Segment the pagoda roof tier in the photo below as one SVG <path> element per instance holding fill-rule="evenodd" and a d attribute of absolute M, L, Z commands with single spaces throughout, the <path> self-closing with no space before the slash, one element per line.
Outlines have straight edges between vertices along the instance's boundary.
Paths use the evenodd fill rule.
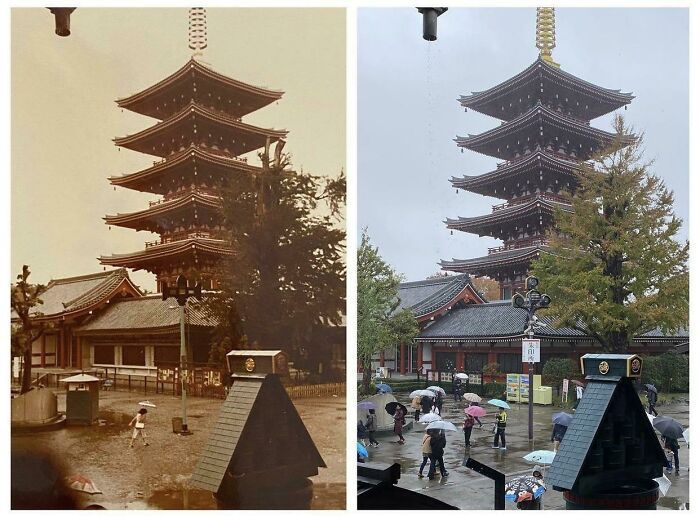
<path fill-rule="evenodd" d="M 151 167 L 135 172 L 118 176 L 110 176 L 109 180 L 111 184 L 139 191 L 164 195 L 171 191 L 174 178 L 179 183 L 181 177 L 192 178 L 192 172 L 196 170 L 198 179 L 210 184 L 219 184 L 233 174 L 238 173 L 259 173 L 262 169 L 258 166 L 250 165 L 239 158 L 232 158 L 209 152 L 191 144 L 189 147 L 163 160 L 154 163 Z"/>
<path fill-rule="evenodd" d="M 466 96 L 461 96 L 458 100 L 463 107 L 503 120 L 511 120 L 516 118 L 539 101 L 547 105 L 561 105 L 562 109 L 576 118 L 589 121 L 630 103 L 634 97 L 631 93 L 623 93 L 619 90 L 607 89 L 581 79 L 539 58 L 533 64 L 515 76 L 489 89 Z"/>
<path fill-rule="evenodd" d="M 492 277 L 496 271 L 504 269 L 521 268 L 528 265 L 535 259 L 538 258 L 541 252 L 547 248 L 545 246 L 535 245 L 535 246 L 505 251 L 484 256 L 465 260 L 455 259 L 448 261 L 442 260 L 439 264 L 442 270 L 462 273 L 466 273 L 481 276 L 485 275 Z"/>
<path fill-rule="evenodd" d="M 526 146 L 532 149 L 543 148 L 548 150 L 551 145 L 562 146 L 565 154 L 575 153 L 575 159 L 587 160 L 597 151 L 613 143 L 615 135 L 609 132 L 592 127 L 576 119 L 564 115 L 541 104 L 538 104 L 524 114 L 497 127 L 477 135 L 470 135 L 466 137 L 457 136 L 454 141 L 462 148 L 466 148 L 480 153 L 502 159 L 509 160 L 519 157 L 520 151 Z M 624 143 L 631 144 L 635 140 L 635 136 L 625 137 Z"/>
<path fill-rule="evenodd" d="M 473 176 L 452 177 L 450 181 L 453 187 L 484 195 L 508 200 L 512 198 L 514 184 L 519 180 L 528 180 L 535 185 L 540 176 L 537 171 L 543 172 L 560 183 L 562 187 L 574 187 L 579 183 L 578 172 L 583 163 L 566 158 L 559 157 L 552 153 L 538 150 L 519 159 L 502 164 L 492 171 L 481 175 Z"/>
<path fill-rule="evenodd" d="M 230 116 L 238 118 L 262 108 L 280 99 L 285 92 L 255 86 L 230 78 L 215 71 L 192 58 L 181 68 L 171 75 L 152 86 L 128 97 L 116 100 L 118 106 L 125 109 L 162 120 L 178 112 L 191 101 L 195 100 L 202 104 L 211 106 L 213 110 L 226 113 Z"/>
<path fill-rule="evenodd" d="M 104 216 L 106 224 L 117 226 L 160 233 L 173 230 L 173 226 L 178 226 L 182 217 L 178 217 L 178 222 L 172 221 L 177 214 L 185 212 L 192 214 L 198 212 L 197 220 L 201 223 L 210 218 L 216 221 L 221 220 L 221 197 L 195 191 L 177 198 L 152 203 L 148 209 L 130 213 Z"/>
<path fill-rule="evenodd" d="M 212 257 L 216 259 L 232 254 L 232 250 L 224 240 L 208 238 L 193 237 L 186 239 L 152 245 L 148 245 L 144 250 L 125 254 L 114 254 L 110 256 L 102 256 L 98 258 L 102 265 L 109 265 L 127 267 L 136 270 L 144 269 L 149 271 L 165 262 L 175 262 L 179 263 L 189 257 L 199 256 L 203 258 Z"/>
<path fill-rule="evenodd" d="M 448 228 L 476 234 L 480 236 L 498 236 L 494 233 L 506 225 L 511 228 L 516 220 L 528 219 L 546 214 L 551 216 L 558 207 L 566 211 L 572 211 L 571 205 L 545 198 L 539 194 L 528 201 L 494 210 L 492 213 L 474 217 L 459 217 L 455 219 L 446 219 L 445 223 Z"/>
<path fill-rule="evenodd" d="M 165 157 L 192 145 L 203 147 L 228 156 L 235 156 L 257 150 L 265 146 L 268 138 L 271 143 L 284 138 L 288 132 L 284 130 L 259 128 L 223 114 L 212 111 L 195 103 L 189 103 L 180 112 L 161 122 L 135 134 L 113 139 L 116 145 L 147 154 Z"/>

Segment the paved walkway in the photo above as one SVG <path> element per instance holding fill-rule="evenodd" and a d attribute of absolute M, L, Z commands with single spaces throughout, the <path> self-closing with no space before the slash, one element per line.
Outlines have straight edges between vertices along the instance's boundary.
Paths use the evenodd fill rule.
<path fill-rule="evenodd" d="M 399 462 L 403 469 L 398 485 L 436 498 L 464 509 L 493 509 L 493 482 L 462 465 L 465 455 L 464 434 L 460 431 L 465 403 L 447 399 L 443 407 L 443 418 L 452 422 L 459 428 L 460 432 L 447 432 L 447 444 L 444 460 L 450 476 L 442 479 L 438 476 L 432 480 L 418 478 L 418 470 L 422 458 L 420 446 L 425 427 L 419 423 L 414 424 L 414 429 L 404 434 L 407 442 L 403 445 L 396 444 L 395 435 L 379 438 L 380 448 L 369 448 L 369 461 L 388 463 Z M 551 433 L 551 414 L 562 409 L 550 407 L 534 406 L 534 446 L 530 446 L 527 438 L 528 406 L 513 403 L 509 414 L 507 434 L 507 451 L 491 449 L 494 435 L 490 432 L 497 408 L 485 404 L 489 414 L 481 419 L 484 424 L 481 429 L 476 426 L 472 434 L 471 457 L 507 474 L 506 481 L 513 477 L 529 473 L 534 465 L 521 458 L 532 450 L 553 449 L 550 439 Z M 666 496 L 659 501 L 659 508 L 677 509 L 682 502 L 687 502 L 689 497 L 688 449 L 683 441 L 680 453 L 681 476 L 668 476 L 673 485 Z M 687 427 L 689 404 L 678 404 L 658 406 L 660 414 L 672 416 Z M 549 487 L 543 499 L 543 509 L 565 509 L 565 504 L 561 493 Z M 397 399 L 403 403 L 410 403 L 406 395 L 397 394 Z M 506 509 L 515 509 L 515 504 L 507 503 Z"/>

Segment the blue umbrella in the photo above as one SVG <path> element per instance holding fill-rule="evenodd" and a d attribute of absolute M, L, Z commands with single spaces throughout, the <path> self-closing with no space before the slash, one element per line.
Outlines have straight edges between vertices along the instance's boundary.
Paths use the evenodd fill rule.
<path fill-rule="evenodd" d="M 552 423 L 568 427 L 573 418 L 571 414 L 564 412 L 559 412 L 552 415 Z"/>
<path fill-rule="evenodd" d="M 376 409 L 376 407 L 375 403 L 368 401 L 362 401 L 357 404 L 358 408 L 363 410 Z"/>
<path fill-rule="evenodd" d="M 377 384 L 376 386 L 376 390 L 382 393 L 391 393 L 393 392 L 391 387 L 387 384 Z"/>
<path fill-rule="evenodd" d="M 368 452 L 366 448 L 359 442 L 357 442 L 357 453 L 359 457 L 367 458 L 368 456 Z"/>
<path fill-rule="evenodd" d="M 506 409 L 510 409 L 510 407 L 507 402 L 503 401 L 499 399 L 492 399 L 487 402 L 487 403 L 498 407 Z"/>
<path fill-rule="evenodd" d="M 523 457 L 526 461 L 542 464 L 550 464 L 553 462 L 556 452 L 548 450 L 538 450 L 530 453 Z"/>

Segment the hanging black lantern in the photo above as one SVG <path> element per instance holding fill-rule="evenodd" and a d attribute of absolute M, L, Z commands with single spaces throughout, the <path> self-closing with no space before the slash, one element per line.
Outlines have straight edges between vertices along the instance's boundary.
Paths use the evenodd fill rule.
<path fill-rule="evenodd" d="M 55 7 L 49 7 L 50 12 L 55 16 L 55 32 L 58 36 L 65 37 L 69 36 L 71 34 L 70 29 L 70 14 L 77 8 Z"/>
<path fill-rule="evenodd" d="M 432 7 L 417 8 L 419 12 L 423 15 L 423 38 L 427 41 L 435 41 L 437 38 L 437 18 L 447 10 L 447 7 L 440 7 L 436 8 Z"/>

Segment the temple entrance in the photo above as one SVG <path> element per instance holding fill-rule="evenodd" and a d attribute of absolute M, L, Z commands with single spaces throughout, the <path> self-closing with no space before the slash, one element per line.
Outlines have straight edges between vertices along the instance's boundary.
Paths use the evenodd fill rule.
<path fill-rule="evenodd" d="M 456 366 L 456 352 L 435 352 L 435 368 L 437 371 L 446 372 L 455 370 Z"/>

